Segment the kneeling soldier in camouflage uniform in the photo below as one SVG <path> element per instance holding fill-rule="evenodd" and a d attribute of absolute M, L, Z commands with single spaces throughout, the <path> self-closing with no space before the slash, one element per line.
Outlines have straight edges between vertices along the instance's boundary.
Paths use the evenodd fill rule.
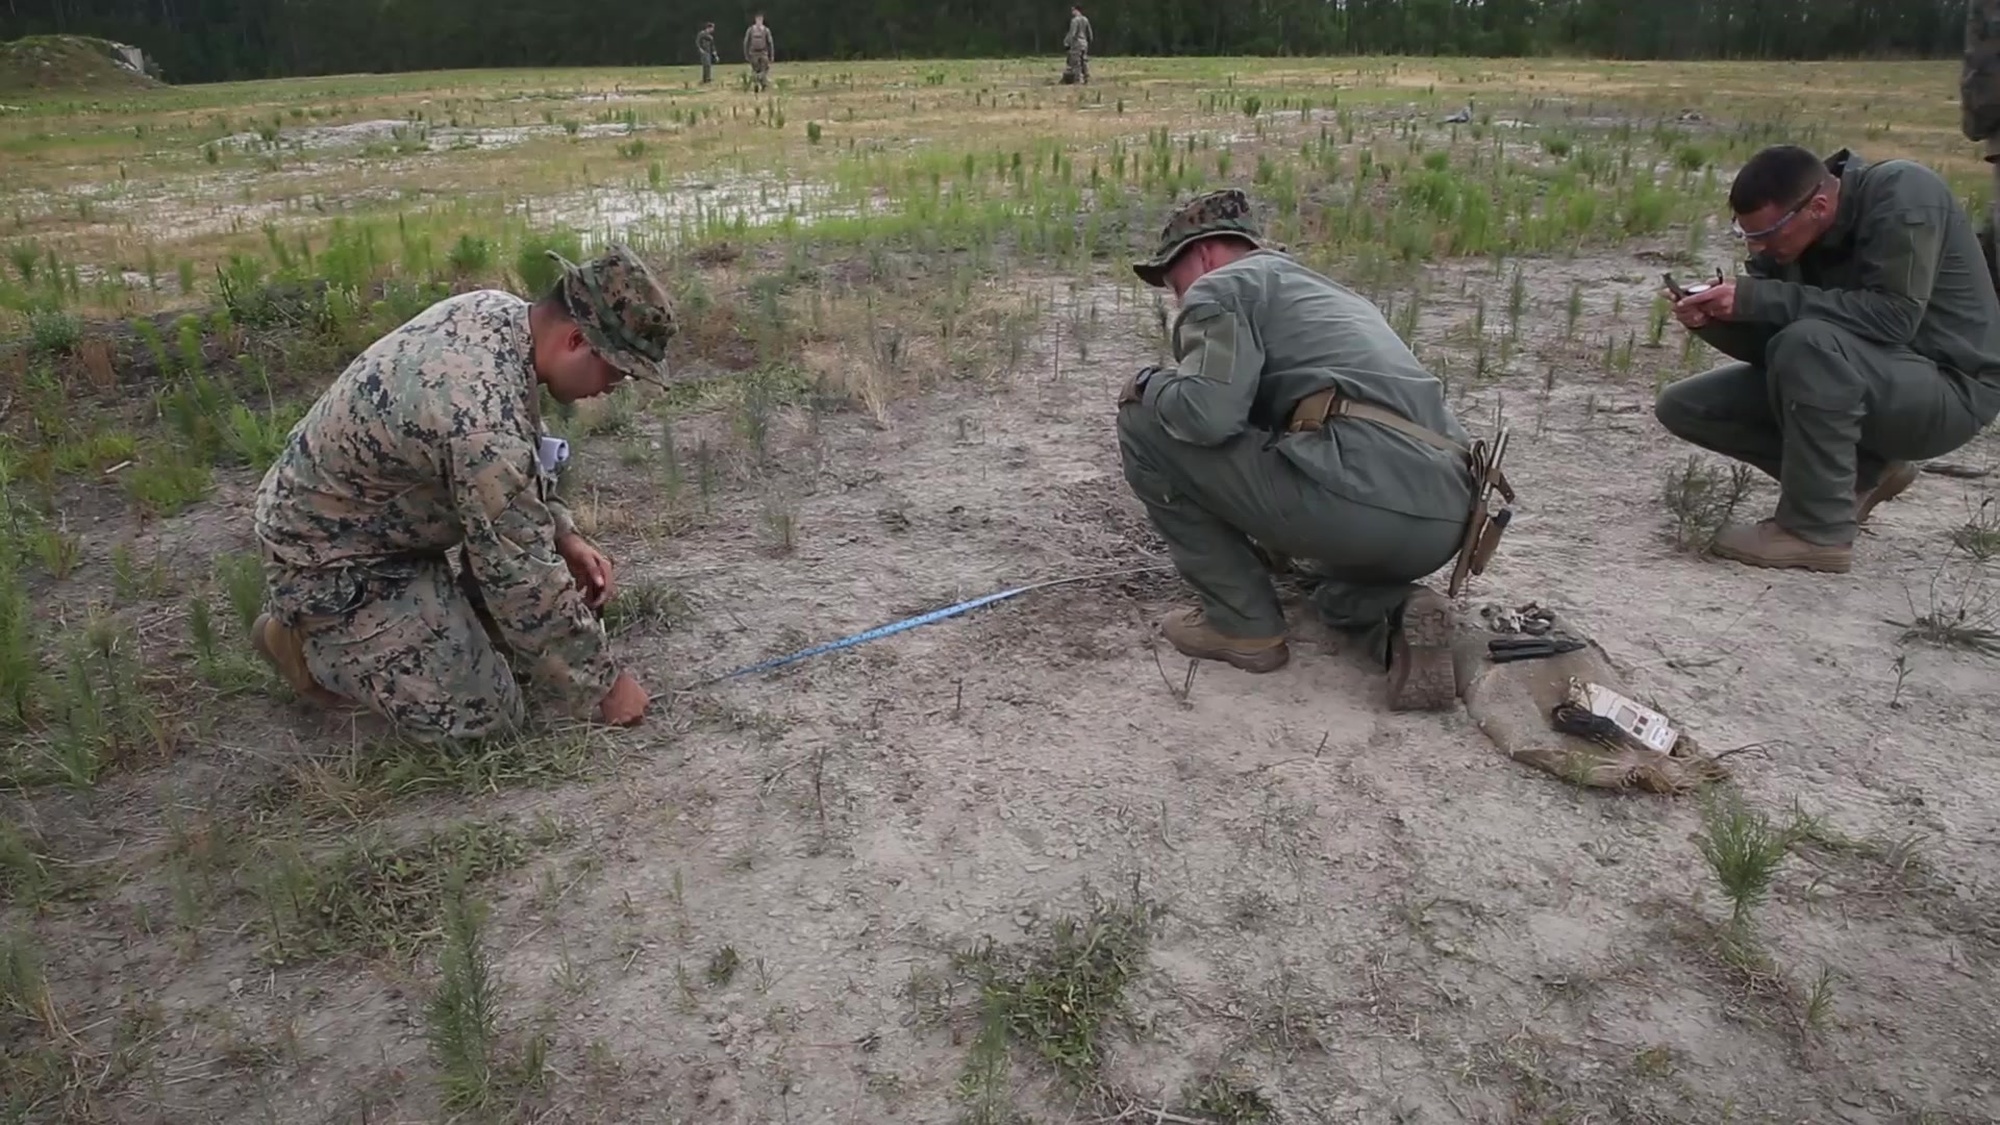
<path fill-rule="evenodd" d="M 1973 227 L 1948 185 L 1933 170 L 1903 159 L 1871 163 L 1844 149 L 1825 160 L 1797 146 L 1773 146 L 1755 154 L 1738 173 L 1728 195 L 1736 232 L 1750 253 L 1745 275 L 1675 301 L 1678 321 L 1735 361 L 1665 388 L 1655 414 L 1668 431 L 1700 447 L 1746 462 L 1780 482 L 1780 497 L 1773 518 L 1722 528 L 1711 546 L 1715 554 L 1754 566 L 1847 572 L 1857 531 L 1876 506 L 1900 494 L 1918 478 L 1914 461 L 1948 453 L 1964 445 L 2000 413 L 2000 305 Z"/>
<path fill-rule="evenodd" d="M 1314 601 L 1327 625 L 1373 636 L 1376 657 L 1388 663 L 1392 709 L 1448 708 L 1457 697 L 1449 649 L 1452 614 L 1446 597 L 1415 582 L 1449 562 L 1459 547 L 1473 499 L 1473 476 L 1463 449 L 1468 435 L 1448 409 L 1440 381 L 1423 368 L 1371 302 L 1264 244 L 1243 192 L 1226 190 L 1202 195 L 1178 210 L 1165 225 L 1155 258 L 1133 267 L 1143 282 L 1173 288 L 1182 305 L 1173 330 L 1176 368 L 1141 370 L 1120 399 L 1118 433 L 1126 476 L 1201 604 L 1166 618 L 1164 633 L 1180 652 L 1257 672 L 1274 671 L 1287 663 L 1286 622 L 1258 544 L 1316 564 Z"/>
<path fill-rule="evenodd" d="M 574 716 L 623 725 L 638 722 L 650 700 L 635 678 L 615 666 L 597 613 L 613 592 L 609 562 L 576 531 L 539 458 L 541 387 L 565 403 L 607 392 L 627 376 L 659 382 L 665 344 L 678 328 L 670 300 L 636 256 L 618 245 L 580 267 L 567 262 L 553 290 L 533 304 L 503 291 L 478 291 L 443 300 L 372 345 L 330 385 L 294 430 L 260 486 L 254 515 L 267 577 L 267 612 L 253 628 L 254 645 L 299 695 L 323 704 L 357 701 L 420 740 L 472 738 L 506 731 L 525 718 L 522 695 L 507 657 L 553 688 Z M 465 571 L 455 584 L 446 555 L 458 547 Z"/>

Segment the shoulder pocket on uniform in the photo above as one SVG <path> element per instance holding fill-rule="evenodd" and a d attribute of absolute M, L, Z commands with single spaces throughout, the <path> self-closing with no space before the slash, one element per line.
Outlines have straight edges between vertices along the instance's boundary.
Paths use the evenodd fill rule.
<path fill-rule="evenodd" d="M 1191 339 L 1198 343 L 1201 333 L 1201 325 L 1214 318 L 1225 314 L 1227 310 L 1218 304 L 1204 302 L 1184 307 L 1174 322 L 1172 332 L 1174 354 L 1177 362 L 1188 355 Z M 1190 328 L 1194 329 L 1192 336 L 1187 332 Z"/>
<path fill-rule="evenodd" d="M 1233 379 L 1236 347 L 1236 318 L 1226 309 L 1219 306 L 1208 306 L 1198 318 L 1190 318 L 1184 325 L 1182 360 L 1182 373 L 1220 383 L 1227 383 Z"/>

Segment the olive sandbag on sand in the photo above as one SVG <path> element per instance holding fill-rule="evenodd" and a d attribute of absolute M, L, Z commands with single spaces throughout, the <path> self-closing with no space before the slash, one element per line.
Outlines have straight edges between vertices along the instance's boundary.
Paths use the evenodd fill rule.
<path fill-rule="evenodd" d="M 1585 787 L 1677 794 L 1727 776 L 1727 771 L 1682 732 L 1670 752 L 1664 753 L 1623 743 L 1611 744 L 1558 731 L 1551 720 L 1552 711 L 1570 697 L 1570 682 L 1595 683 L 1633 698 L 1603 650 L 1593 641 L 1557 622 L 1557 630 L 1584 642 L 1581 648 L 1552 656 L 1498 663 L 1488 660 L 1488 641 L 1504 634 L 1477 627 L 1461 630 L 1453 645 L 1459 694 L 1479 727 L 1509 758 Z"/>

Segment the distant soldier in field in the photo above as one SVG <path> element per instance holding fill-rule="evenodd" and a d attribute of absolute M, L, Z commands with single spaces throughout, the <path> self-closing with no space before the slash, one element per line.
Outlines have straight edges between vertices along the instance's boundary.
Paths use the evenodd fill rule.
<path fill-rule="evenodd" d="M 717 57 L 714 32 L 715 24 L 711 21 L 705 23 L 696 40 L 696 46 L 702 70 L 701 84 L 709 84 L 712 80 L 712 67 Z"/>
<path fill-rule="evenodd" d="M 775 54 L 775 43 L 771 30 L 765 25 L 763 13 L 756 13 L 753 18 L 753 23 L 746 30 L 743 42 L 744 57 L 752 69 L 753 87 L 760 91 L 768 88 L 770 68 Z"/>
<path fill-rule="evenodd" d="M 1079 6 L 1073 5 L 1071 22 L 1063 42 L 1067 52 L 1066 71 L 1075 75 L 1078 82 L 1087 84 L 1089 79 L 1088 68 L 1091 25 Z"/>
<path fill-rule="evenodd" d="M 1133 267 L 1145 284 L 1174 289 L 1181 307 L 1173 326 L 1174 367 L 1141 369 L 1121 394 L 1117 430 L 1126 477 L 1200 603 L 1163 621 L 1165 636 L 1180 653 L 1262 673 L 1288 662 L 1286 622 L 1262 547 L 1313 563 L 1314 603 L 1328 626 L 1368 637 L 1376 660 L 1387 667 L 1392 710 L 1444 709 L 1457 700 L 1450 648 L 1452 613 L 1447 598 L 1417 582 L 1451 560 L 1460 547 L 1475 493 L 1465 431 L 1448 407 L 1441 382 L 1423 367 L 1372 303 L 1263 242 L 1245 194 L 1232 188 L 1199 196 L 1176 211 L 1165 225 L 1154 257 Z"/>
<path fill-rule="evenodd" d="M 609 561 L 578 532 L 567 508 L 551 493 L 549 462 L 541 456 L 540 393 L 565 403 L 604 393 L 629 376 L 659 382 L 666 343 L 678 328 L 670 300 L 635 254 L 615 245 L 581 267 L 567 262 L 553 289 L 534 303 L 495 289 L 470 292 L 437 303 L 368 348 L 329 386 L 293 431 L 258 489 L 254 519 L 267 581 L 265 612 L 253 625 L 253 645 L 300 696 L 323 705 L 356 701 L 386 718 L 404 735 L 424 741 L 475 738 L 506 732 L 524 721 L 524 701 L 510 662 L 551 688 L 572 716 L 623 725 L 639 722 L 649 702 L 645 689 L 613 660 L 599 613 L 615 592 Z M 447 558 L 455 549 L 464 568 L 455 582 Z"/>
<path fill-rule="evenodd" d="M 1734 232 L 1750 254 L 1744 275 L 1675 301 L 1676 319 L 1735 362 L 1672 384 L 1659 396 L 1655 414 L 1669 431 L 1693 444 L 1750 464 L 1780 482 L 1780 498 L 1773 518 L 1723 527 L 1711 547 L 1721 557 L 1761 567 L 1848 572 L 1858 529 L 1876 506 L 1899 495 L 1919 478 L 1915 461 L 1948 453 L 1964 445 L 2000 413 L 2000 304 L 1971 221 L 1941 176 L 1907 159 L 1871 163 L 1844 148 L 1824 161 L 1804 148 L 1779 144 L 1758 152 L 1741 168 L 1728 193 Z"/>

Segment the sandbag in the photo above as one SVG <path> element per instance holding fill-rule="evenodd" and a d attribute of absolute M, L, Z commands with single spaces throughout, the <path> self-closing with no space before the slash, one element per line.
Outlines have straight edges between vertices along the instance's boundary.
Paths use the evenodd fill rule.
<path fill-rule="evenodd" d="M 1460 693 L 1469 714 L 1499 749 L 1517 762 L 1538 768 L 1579 786 L 1670 794 L 1683 793 L 1728 775 L 1722 764 L 1707 756 L 1684 730 L 1670 752 L 1664 753 L 1620 743 L 1615 746 L 1557 731 L 1550 714 L 1568 698 L 1571 677 L 1633 696 L 1597 642 L 1564 627 L 1562 631 L 1584 642 L 1578 650 L 1542 658 L 1495 663 L 1488 659 L 1487 641 L 1502 634 L 1479 628 L 1463 630 L 1454 641 L 1454 663 Z"/>

